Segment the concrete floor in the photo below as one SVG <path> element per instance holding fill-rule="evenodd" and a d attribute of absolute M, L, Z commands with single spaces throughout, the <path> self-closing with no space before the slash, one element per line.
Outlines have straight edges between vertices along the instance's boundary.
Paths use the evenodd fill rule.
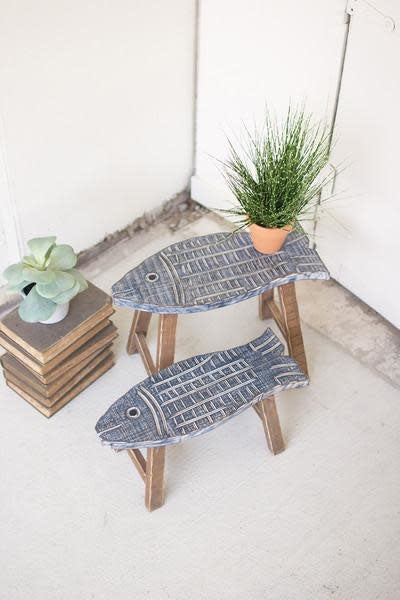
<path fill-rule="evenodd" d="M 167 504 L 150 515 L 143 506 L 143 485 L 125 452 L 118 455 L 98 443 L 93 424 L 111 402 L 146 375 L 138 356 L 127 356 L 124 348 L 132 313 L 118 308 L 114 320 L 121 332 L 116 344 L 117 366 L 48 421 L 1 383 L 1 507 L 0 600 L 127 600 L 132 598 L 154 600 L 309 600 L 395 600 L 400 597 L 400 485 L 399 481 L 400 377 L 398 333 L 334 282 L 303 282 L 298 288 L 312 382 L 309 388 L 282 393 L 277 402 L 288 450 L 274 458 L 267 450 L 260 422 L 251 410 L 205 436 L 167 450 Z M 184 316 L 179 322 L 176 359 L 245 342 L 260 334 L 266 324 L 258 320 L 255 299 L 211 313 Z M 172 234 L 164 224 L 115 246 L 86 269 L 87 277 L 107 291 L 120 276 L 146 256 L 177 239 L 221 229 L 221 223 L 214 216 L 206 216 Z M 155 344 L 155 318 L 149 336 Z"/>

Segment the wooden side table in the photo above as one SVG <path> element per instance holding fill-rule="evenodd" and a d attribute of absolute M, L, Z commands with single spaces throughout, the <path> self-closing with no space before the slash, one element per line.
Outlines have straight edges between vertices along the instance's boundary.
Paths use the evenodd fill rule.
<path fill-rule="evenodd" d="M 1 361 L 7 385 L 38 410 L 46 417 L 50 417 L 114 365 L 112 343 L 117 335 L 117 329 L 108 318 L 114 313 L 110 296 L 90 283 L 88 289 L 72 299 L 69 313 L 63 321 L 53 324 L 27 323 L 21 320 L 16 309 L 7 314 L 0 323 L 0 344 L 7 352 L 2 356 Z"/>
<path fill-rule="evenodd" d="M 135 309 L 127 344 L 127 354 L 139 353 L 149 375 L 172 364 L 174 360 L 177 318 L 179 314 L 208 311 L 239 302 L 255 296 L 259 296 L 259 314 L 261 319 L 274 318 L 287 343 L 289 355 L 296 360 L 303 371 L 308 373 L 295 288 L 295 280 L 329 279 L 328 271 L 315 250 L 309 248 L 309 241 L 305 234 L 291 233 L 281 251 L 271 255 L 262 255 L 254 249 L 248 233 L 243 232 L 234 234 L 222 232 L 193 238 L 173 244 L 146 260 L 130 271 L 112 287 L 114 304 Z M 127 451 L 145 482 L 146 490 L 146 506 L 151 510 L 161 505 L 163 500 L 162 482 L 165 459 L 165 447 L 147 449 L 147 461 L 138 449 Z M 255 410 L 263 423 L 268 445 L 274 454 L 285 450 L 275 403 L 272 396 L 263 407 L 255 405 Z M 159 314 L 156 360 L 151 357 L 146 338 L 152 314 Z M 276 287 L 279 306 L 273 297 Z"/>

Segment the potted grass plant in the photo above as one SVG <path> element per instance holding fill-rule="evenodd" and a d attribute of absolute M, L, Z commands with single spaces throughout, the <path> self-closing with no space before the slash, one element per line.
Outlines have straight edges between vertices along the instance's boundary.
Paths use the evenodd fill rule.
<path fill-rule="evenodd" d="M 303 219 L 313 206 L 327 180 L 321 174 L 328 161 L 330 142 L 328 128 L 319 123 L 314 124 L 311 116 L 302 109 L 293 109 L 289 107 L 286 117 L 281 123 L 267 111 L 264 127 L 253 134 L 246 129 L 245 134 L 245 141 L 236 146 L 228 139 L 229 150 L 228 159 L 222 162 L 222 170 L 228 185 L 236 199 L 237 203 L 233 208 L 222 211 L 235 217 L 239 229 L 248 227 L 255 249 L 262 253 L 275 253 L 282 247 L 289 232 Z"/>
<path fill-rule="evenodd" d="M 52 236 L 31 239 L 27 244 L 31 254 L 24 256 L 21 262 L 9 266 L 3 274 L 8 282 L 7 291 L 11 293 L 20 293 L 24 298 L 19 307 L 19 315 L 22 320 L 32 323 L 38 322 L 48 324 L 58 323 L 68 314 L 70 300 L 79 293 L 87 288 L 87 283 L 81 273 L 74 268 L 77 261 L 77 257 L 71 246 L 63 244 L 56 245 L 56 237 Z"/>

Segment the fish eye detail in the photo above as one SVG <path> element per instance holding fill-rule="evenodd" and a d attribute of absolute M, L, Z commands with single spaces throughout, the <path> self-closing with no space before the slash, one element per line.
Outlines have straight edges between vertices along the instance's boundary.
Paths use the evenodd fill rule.
<path fill-rule="evenodd" d="M 158 274 L 154 272 L 151 272 L 146 274 L 145 279 L 149 282 L 154 282 L 158 280 L 159 279 L 159 275 Z"/>
<path fill-rule="evenodd" d="M 135 419 L 139 417 L 140 415 L 140 411 L 137 407 L 133 406 L 134 407 L 129 407 L 126 411 L 126 415 L 128 418 Z"/>

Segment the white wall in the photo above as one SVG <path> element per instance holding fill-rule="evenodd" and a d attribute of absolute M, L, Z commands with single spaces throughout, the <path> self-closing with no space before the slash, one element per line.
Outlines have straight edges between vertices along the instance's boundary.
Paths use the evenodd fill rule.
<path fill-rule="evenodd" d="M 79 251 L 101 240 L 106 234 L 124 226 L 147 210 L 157 206 L 184 188 L 188 183 L 192 168 L 195 17 L 195 0 L 36 0 L 4 0 L 1 4 L 0 35 L 0 140 L 3 151 L 0 163 L 1 224 L 0 233 L 0 268 L 15 258 L 18 244 L 32 237 L 53 233 Z"/>
<path fill-rule="evenodd" d="M 330 120 L 334 103 L 339 75 L 339 69 L 345 31 L 345 0 L 282 0 L 278 2 L 266 0 L 201 0 L 200 7 L 196 161 L 195 175 L 192 179 L 192 194 L 195 199 L 209 207 L 226 207 L 231 197 L 217 168 L 215 157 L 222 159 L 226 156 L 226 137 L 243 130 L 243 122 L 251 127 L 254 121 L 259 123 L 264 115 L 266 103 L 279 114 L 286 111 L 289 101 L 296 103 L 305 100 L 308 108 L 319 118 Z"/>
<path fill-rule="evenodd" d="M 340 69 L 346 33 L 346 0 L 279 0 L 201 0 L 195 175 L 192 179 L 192 197 L 207 206 L 228 208 L 234 200 L 217 168 L 216 159 L 226 158 L 226 135 L 243 130 L 243 122 L 251 126 L 262 119 L 266 102 L 279 113 L 285 110 L 290 99 L 294 102 L 306 99 L 308 108 L 317 116 L 331 121 L 340 78 Z M 315 241 L 319 252 L 336 279 L 393 323 L 400 327 L 399 237 L 400 221 L 398 190 L 400 80 L 398 75 L 400 51 L 400 14 L 397 0 L 377 0 L 373 3 L 358 0 L 351 23 L 336 125 L 336 142 L 331 159 L 338 168 L 346 167 L 338 176 L 336 190 L 338 197 L 324 204 L 317 223 Z"/>
<path fill-rule="evenodd" d="M 326 210 L 321 213 L 317 228 L 319 251 L 329 266 L 333 276 L 345 286 L 395 325 L 400 328 L 400 292 L 399 261 L 400 257 L 399 160 L 400 121 L 398 116 L 400 103 L 400 35 L 397 28 L 391 29 L 390 17 L 400 27 L 400 9 L 398 0 L 378 0 L 373 3 L 378 10 L 365 3 L 359 2 L 351 21 L 338 111 L 336 131 L 337 141 L 332 153 L 332 162 L 340 168 L 336 183 L 336 197 L 325 204 Z"/>

